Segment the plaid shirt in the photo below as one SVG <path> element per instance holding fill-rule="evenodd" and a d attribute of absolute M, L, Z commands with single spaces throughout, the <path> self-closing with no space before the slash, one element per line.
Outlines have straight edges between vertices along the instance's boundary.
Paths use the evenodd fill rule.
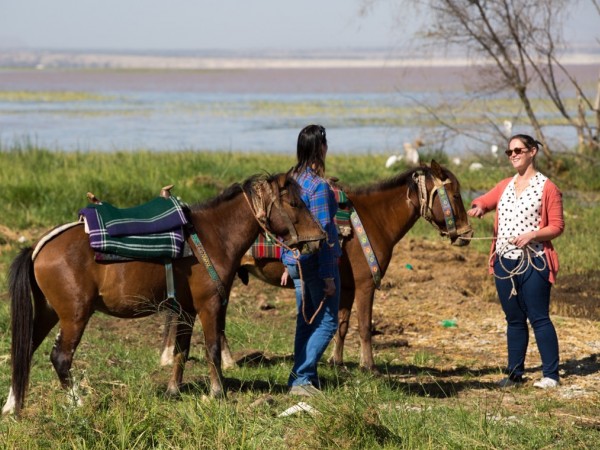
<path fill-rule="evenodd" d="M 322 244 L 318 253 L 319 269 L 319 277 L 323 279 L 328 278 L 333 278 L 334 274 L 334 269 L 338 263 L 338 259 L 341 255 L 341 249 L 339 243 L 337 229 L 335 225 L 334 218 L 337 211 L 337 203 L 333 192 L 329 185 L 325 180 L 314 173 L 311 169 L 307 169 L 302 173 L 297 176 L 296 180 L 302 189 L 302 199 L 309 209 L 313 216 L 321 225 L 327 235 L 327 242 Z M 287 264 L 294 264 L 296 260 L 290 251 L 284 250 L 282 256 L 282 261 Z M 315 257 L 315 255 L 300 255 L 300 261 L 310 258 Z"/>

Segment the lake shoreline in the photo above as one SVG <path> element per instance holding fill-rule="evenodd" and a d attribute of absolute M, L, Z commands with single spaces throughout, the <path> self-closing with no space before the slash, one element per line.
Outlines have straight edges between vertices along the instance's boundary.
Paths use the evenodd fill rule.
<path fill-rule="evenodd" d="M 477 67 L 461 66 L 420 66 L 416 67 L 283 68 L 223 69 L 197 70 L 193 69 L 133 69 L 65 68 L 37 69 L 15 67 L 0 69 L 0 90 L 29 90 L 126 91 L 147 91 L 245 93 L 385 93 L 456 90 L 476 79 Z M 567 70 L 584 86 L 593 86 L 598 78 L 598 65 L 592 64 L 567 65 Z M 558 81 L 565 81 L 561 76 Z"/>

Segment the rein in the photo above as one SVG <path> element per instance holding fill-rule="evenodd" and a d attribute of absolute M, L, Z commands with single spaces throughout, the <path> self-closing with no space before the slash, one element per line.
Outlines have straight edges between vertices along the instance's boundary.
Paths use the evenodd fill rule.
<path fill-rule="evenodd" d="M 291 248 L 287 243 L 289 242 L 294 243 L 299 242 L 297 233 L 286 212 L 282 210 L 269 186 L 268 188 L 271 195 L 271 202 L 267 208 L 263 209 L 262 205 L 256 201 L 251 202 L 244 190 L 244 196 L 258 223 L 263 230 L 266 236 L 277 246 L 285 249 L 291 251 L 297 265 L 301 282 L 304 283 L 303 280 L 302 270 L 299 258 L 300 256 L 300 250 Z M 270 213 L 271 208 L 274 203 L 286 219 L 294 231 L 292 239 L 282 243 L 267 229 L 266 224 L 267 218 Z M 307 318 L 305 311 L 305 304 L 304 289 L 302 289 L 302 314 L 306 323 L 310 326 L 321 309 L 327 296 L 324 296 L 315 312 L 309 321 Z M 269 185 L 265 182 L 262 182 L 267 186 Z M 262 197 L 259 194 L 259 197 L 262 201 Z"/>
<path fill-rule="evenodd" d="M 253 215 L 267 236 L 273 239 L 276 244 L 291 251 L 297 259 L 299 255 L 299 250 L 291 248 L 288 246 L 301 241 L 302 237 L 299 237 L 291 220 L 285 211 L 281 207 L 269 184 L 265 181 L 261 181 L 254 184 L 260 184 L 264 190 L 268 191 L 270 203 L 266 204 L 261 194 L 253 186 L 253 190 L 257 195 L 252 197 L 252 203 L 243 189 L 242 191 Z M 205 265 L 211 279 L 215 282 L 217 290 L 224 306 L 228 305 L 228 298 L 226 290 L 214 266 L 197 233 L 190 223 L 189 235 L 193 244 L 192 248 L 197 259 Z M 292 235 L 291 239 L 283 243 L 279 242 L 267 228 L 266 223 L 271 212 L 273 205 L 279 210 L 282 216 L 283 220 L 287 222 L 288 230 Z"/>

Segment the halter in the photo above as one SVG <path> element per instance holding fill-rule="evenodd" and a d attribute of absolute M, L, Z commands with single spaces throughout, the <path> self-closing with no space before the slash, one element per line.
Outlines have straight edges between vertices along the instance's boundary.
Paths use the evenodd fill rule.
<path fill-rule="evenodd" d="M 267 236 L 275 243 L 281 243 L 268 228 L 267 226 L 273 205 L 276 207 L 287 227 L 288 231 L 291 236 L 289 239 L 282 242 L 283 246 L 289 249 L 289 247 L 300 242 L 317 241 L 323 239 L 324 233 L 314 236 L 306 236 L 298 235 L 297 230 L 289 216 L 282 206 L 280 201 L 269 183 L 265 180 L 261 180 L 253 183 L 251 190 L 255 195 L 248 196 L 244 190 L 244 196 L 261 227 Z M 288 191 L 284 190 L 279 193 L 279 198 Z M 298 251 L 293 249 L 294 253 Z"/>
<path fill-rule="evenodd" d="M 299 250 L 290 248 L 290 245 L 300 242 L 317 240 L 321 240 L 323 236 L 308 237 L 298 236 L 297 232 L 289 216 L 281 206 L 280 201 L 274 193 L 269 183 L 265 179 L 252 183 L 251 191 L 256 195 L 251 195 L 249 200 L 247 193 L 243 190 L 244 197 L 257 221 L 267 235 L 271 237 L 276 244 L 288 249 L 292 251 L 297 258 L 301 255 Z M 190 238 L 193 244 L 192 249 L 198 260 L 204 264 L 211 279 L 215 282 L 217 290 L 222 301 L 223 306 L 227 305 L 228 301 L 226 290 L 209 256 L 196 232 L 190 224 Z M 282 243 L 273 237 L 273 233 L 268 229 L 267 224 L 273 205 L 277 208 L 288 227 L 288 232 L 293 236 L 288 240 Z M 262 194 L 263 192 L 268 194 L 268 203 Z M 283 195 L 285 191 L 280 193 Z"/>
<path fill-rule="evenodd" d="M 460 229 L 456 230 L 456 222 L 446 189 L 444 186 L 451 183 L 451 179 L 442 180 L 432 175 L 434 186 L 432 190 L 428 194 L 426 182 L 426 176 L 422 170 L 416 170 L 412 176 L 417 185 L 420 215 L 439 231 L 442 236 L 449 236 L 452 240 L 470 230 L 470 227 Z M 433 199 L 436 192 L 438 193 L 446 225 L 446 230 L 441 229 L 434 220 L 433 213 Z"/>

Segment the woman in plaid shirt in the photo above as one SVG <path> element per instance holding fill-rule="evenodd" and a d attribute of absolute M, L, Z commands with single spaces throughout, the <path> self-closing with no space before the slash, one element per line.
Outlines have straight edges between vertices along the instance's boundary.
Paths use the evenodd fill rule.
<path fill-rule="evenodd" d="M 340 285 L 338 262 L 341 252 L 334 219 L 337 209 L 337 205 L 333 192 L 324 177 L 326 156 L 328 148 L 325 128 L 319 125 L 310 125 L 301 130 L 297 144 L 297 163 L 291 171 L 302 189 L 302 198 L 327 235 L 327 242 L 323 243 L 318 253 L 300 255 L 298 259 L 291 251 L 284 251 L 281 258 L 287 269 L 282 278 L 282 285 L 286 282 L 288 276 L 292 278 L 296 292 L 296 301 L 298 309 L 294 347 L 294 364 L 288 382 L 291 394 L 311 396 L 319 392 L 320 382 L 317 373 L 317 364 L 337 329 Z"/>

